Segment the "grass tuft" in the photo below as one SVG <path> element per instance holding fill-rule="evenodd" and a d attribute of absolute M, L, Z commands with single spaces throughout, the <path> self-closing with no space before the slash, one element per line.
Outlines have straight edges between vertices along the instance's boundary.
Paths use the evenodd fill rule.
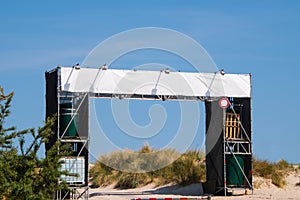
<path fill-rule="evenodd" d="M 101 156 L 90 171 L 92 177 L 93 187 L 106 186 L 115 183 L 115 188 L 126 189 L 140 187 L 150 183 L 155 183 L 157 186 L 169 183 L 184 185 L 195 183 L 204 182 L 206 177 L 205 156 L 203 152 L 191 150 L 180 156 L 179 152 L 171 149 L 167 149 L 159 151 L 151 148 L 146 143 L 139 151 L 135 152 L 129 150 L 113 152 L 107 155 Z M 143 173 L 130 173 L 135 170 Z M 158 168 L 163 165 L 167 167 L 160 169 Z M 179 157 L 176 161 L 172 163 L 173 159 Z M 107 165 L 116 167 L 114 169 L 107 166 Z M 151 171 L 151 169 L 158 169 L 155 171 Z M 116 169 L 122 169 L 120 171 Z"/>
<path fill-rule="evenodd" d="M 286 181 L 285 179 L 288 174 L 294 169 L 292 165 L 290 165 L 287 161 L 283 160 L 278 161 L 277 163 L 273 163 L 266 160 L 261 160 L 253 159 L 254 173 L 254 175 L 262 177 L 267 179 L 271 179 L 273 184 L 277 186 L 282 188 L 283 187 L 286 185 Z"/>
<path fill-rule="evenodd" d="M 90 171 L 92 178 L 93 187 L 106 186 L 111 184 L 115 184 L 115 188 L 126 189 L 140 187 L 153 182 L 157 186 L 171 183 L 185 186 L 194 183 L 206 182 L 206 175 L 205 156 L 203 152 L 191 150 L 181 155 L 176 151 L 172 149 L 167 149 L 159 151 L 151 148 L 147 143 L 139 151 L 135 152 L 130 150 L 118 151 L 105 155 L 101 156 Z M 296 169 L 284 160 L 273 163 L 266 160 L 259 160 L 254 158 L 253 161 L 254 170 L 253 175 L 269 179 L 271 179 L 273 184 L 282 188 L 287 184 L 285 179 L 288 174 Z M 163 165 L 166 167 L 160 169 L 158 168 Z M 151 169 L 158 169 L 152 172 Z M 174 158 L 179 158 L 173 162 Z M 300 187 L 300 182 L 296 184 Z M 256 184 L 257 186 L 262 183 Z M 113 166 L 113 168 L 107 166 Z M 121 169 L 120 171 L 115 169 Z"/>

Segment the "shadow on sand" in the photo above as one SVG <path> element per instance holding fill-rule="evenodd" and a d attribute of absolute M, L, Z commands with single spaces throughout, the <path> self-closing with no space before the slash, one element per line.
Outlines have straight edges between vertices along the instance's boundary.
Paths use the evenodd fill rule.
<path fill-rule="evenodd" d="M 190 184 L 192 185 L 185 186 L 173 185 L 160 187 L 155 189 L 138 191 L 134 190 L 119 190 L 103 192 L 96 192 L 90 193 L 90 197 L 101 196 L 108 195 L 115 196 L 138 195 L 149 195 L 153 194 L 168 195 L 174 195 L 193 196 L 201 196 L 203 195 L 203 191 L 202 184 Z"/>

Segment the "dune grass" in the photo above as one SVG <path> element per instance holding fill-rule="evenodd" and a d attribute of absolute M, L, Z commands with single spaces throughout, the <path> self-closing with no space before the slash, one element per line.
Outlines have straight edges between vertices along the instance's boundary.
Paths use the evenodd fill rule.
<path fill-rule="evenodd" d="M 115 188 L 126 189 L 140 187 L 150 183 L 156 184 L 157 186 L 170 183 L 185 185 L 193 183 L 205 182 L 206 172 L 204 158 L 205 158 L 204 154 L 199 151 L 191 150 L 185 153 L 180 156 L 178 152 L 172 149 L 159 150 L 151 149 L 147 144 L 138 151 L 134 152 L 129 150 L 113 152 L 107 155 L 102 155 L 90 171 L 92 177 L 93 187 L 106 186 L 115 183 Z M 107 164 L 122 170 L 117 170 L 107 166 Z M 174 163 L 172 159 L 176 158 L 179 157 Z M 164 167 L 160 169 L 158 167 L 163 165 Z M 135 170 L 139 172 L 137 173 L 131 172 Z M 150 169 L 158 169 L 154 171 Z M 141 156 L 146 155 L 148 156 Z"/>
<path fill-rule="evenodd" d="M 254 170 L 253 175 L 254 175 L 268 179 L 271 179 L 273 184 L 279 187 L 283 187 L 286 185 L 286 181 L 285 179 L 288 174 L 294 170 L 294 167 L 286 161 L 285 160 L 281 160 L 275 163 L 270 162 L 266 160 L 259 160 L 254 158 L 253 160 L 253 164 Z"/>
<path fill-rule="evenodd" d="M 152 183 L 158 186 L 171 183 L 182 185 L 187 185 L 195 183 L 205 182 L 206 177 L 205 154 L 200 151 L 191 150 L 181 155 L 176 151 L 172 149 L 165 149 L 160 151 L 150 148 L 149 145 L 144 145 L 139 151 L 135 152 L 131 150 L 117 151 L 106 155 L 102 155 L 90 171 L 92 182 L 94 187 L 103 187 L 111 184 L 115 184 L 115 188 L 124 189 L 140 187 Z M 261 160 L 253 158 L 253 175 L 269 179 L 271 179 L 273 184 L 279 187 L 283 187 L 287 184 L 285 179 L 288 174 L 296 169 L 285 160 L 281 160 L 275 163 L 265 160 Z M 162 165 L 166 167 L 158 168 Z M 300 187 L 300 182 L 296 184 Z M 178 158 L 173 162 L 174 158 Z M 113 166 L 113 168 L 108 166 Z"/>
<path fill-rule="evenodd" d="M 298 167 L 296 169 L 297 173 L 300 169 L 300 164 L 298 164 Z M 299 178 L 299 182 L 295 184 L 297 185 L 295 186 L 300 186 L 300 176 Z"/>

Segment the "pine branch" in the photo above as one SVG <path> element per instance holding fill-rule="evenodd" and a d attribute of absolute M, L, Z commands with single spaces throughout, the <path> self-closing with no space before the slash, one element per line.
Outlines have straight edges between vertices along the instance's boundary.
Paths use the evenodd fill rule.
<path fill-rule="evenodd" d="M 17 132 L 14 126 L 7 128 L 4 126 L 5 120 L 10 114 L 10 108 L 13 96 L 13 92 L 5 95 L 2 87 L 0 85 L 0 170 L 0 199 L 53 199 L 53 191 L 60 189 L 67 189 L 66 182 L 59 181 L 62 175 L 68 176 L 72 175 L 67 171 L 61 171 L 60 169 L 63 162 L 62 158 L 70 155 L 70 145 L 64 145 L 59 141 L 55 142 L 53 146 L 46 153 L 45 158 L 38 158 L 37 154 L 43 144 L 46 144 L 53 135 L 52 128 L 56 121 L 56 116 L 47 119 L 44 125 L 36 130 L 32 128 Z M 12 143 L 15 138 L 18 138 L 19 146 L 19 152 L 17 147 L 13 147 Z M 33 139 L 28 146 L 25 143 L 25 138 L 31 136 Z M 7 148 L 4 152 L 2 148 Z"/>

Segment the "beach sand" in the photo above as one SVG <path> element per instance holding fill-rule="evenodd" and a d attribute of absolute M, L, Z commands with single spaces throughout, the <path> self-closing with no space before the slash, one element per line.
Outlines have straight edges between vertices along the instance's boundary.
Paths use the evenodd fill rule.
<path fill-rule="evenodd" d="M 202 198 L 200 197 L 208 198 L 199 194 L 203 194 L 201 184 L 193 184 L 189 186 L 183 187 L 172 185 L 168 185 L 157 187 L 153 184 L 149 184 L 149 185 L 139 188 L 123 190 L 115 189 L 114 190 L 113 185 L 103 188 L 90 189 L 90 200 L 128 200 L 138 198 L 146 199 L 153 198 L 178 198 L 182 197 L 195 198 Z M 287 185 L 283 188 L 279 188 L 272 184 L 270 180 L 265 179 L 258 177 L 254 177 L 255 186 L 259 188 L 254 189 L 253 195 L 251 189 L 247 195 L 241 194 L 236 194 L 232 196 L 212 196 L 211 199 L 226 199 L 230 200 L 232 199 L 236 200 L 241 199 L 278 199 L 300 200 L 300 186 L 295 186 L 300 180 L 300 172 L 296 173 L 293 173 L 286 177 Z"/>

